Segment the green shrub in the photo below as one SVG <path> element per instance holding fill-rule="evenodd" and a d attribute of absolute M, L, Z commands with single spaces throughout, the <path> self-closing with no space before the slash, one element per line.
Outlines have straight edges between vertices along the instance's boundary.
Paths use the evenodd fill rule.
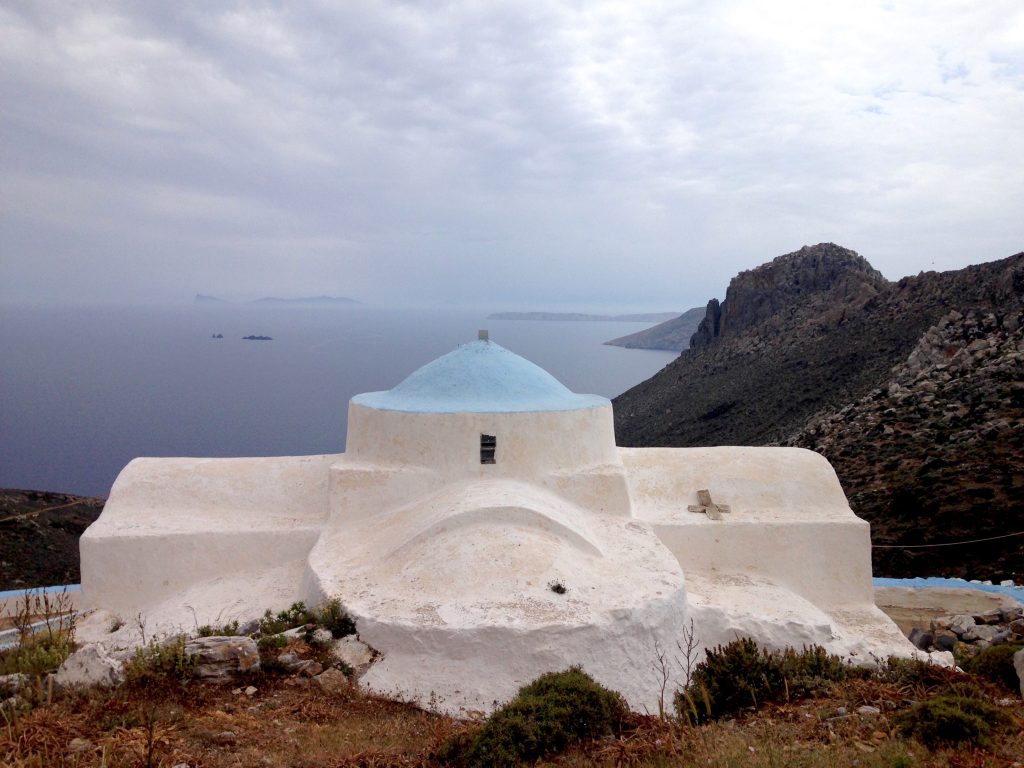
<path fill-rule="evenodd" d="M 814 646 L 801 650 L 769 651 L 761 648 L 750 638 L 742 638 L 708 651 L 704 660 L 695 667 L 688 687 L 676 694 L 675 705 L 678 716 L 697 722 L 724 717 L 748 708 L 756 708 L 766 702 L 803 698 L 828 687 L 830 683 L 868 673 L 857 670 L 819 646 Z"/>
<path fill-rule="evenodd" d="M 130 684 L 142 687 L 165 685 L 169 682 L 185 683 L 192 677 L 196 664 L 196 659 L 185 652 L 186 637 L 182 636 L 168 642 L 160 643 L 154 640 L 144 647 L 136 649 L 134 656 L 126 666 L 126 680 Z"/>
<path fill-rule="evenodd" d="M 280 634 L 261 637 L 257 642 L 257 646 L 260 651 L 270 651 L 282 648 L 286 645 L 288 641 L 286 637 Z"/>
<path fill-rule="evenodd" d="M 67 634 L 56 634 L 50 635 L 32 635 L 25 637 L 19 645 L 13 648 L 0 652 L 0 675 L 21 674 L 37 677 L 56 671 L 75 648 Z"/>
<path fill-rule="evenodd" d="M 516 697 L 495 712 L 480 730 L 469 736 L 463 734 L 455 737 L 443 746 L 439 755 L 443 761 L 469 766 L 513 766 L 560 752 L 573 743 L 611 733 L 616 729 L 626 710 L 621 697 L 598 684 L 577 666 L 561 672 L 545 674 L 521 689 Z"/>
<path fill-rule="evenodd" d="M 895 724 L 904 736 L 913 737 L 929 748 L 965 743 L 983 747 L 990 747 L 992 734 L 1010 724 L 1011 718 L 997 706 L 978 698 L 959 696 L 938 696 L 915 705 L 895 718 Z"/>
<path fill-rule="evenodd" d="M 281 633 L 293 628 L 317 623 L 317 617 L 315 613 L 307 608 L 303 602 L 296 602 L 291 605 L 289 609 L 279 612 L 275 615 L 268 609 L 259 623 L 258 631 L 262 635 L 272 635 Z"/>
<path fill-rule="evenodd" d="M 220 626 L 204 625 L 197 628 L 197 637 L 226 636 L 238 636 L 239 624 L 237 620 Z"/>
<path fill-rule="evenodd" d="M 954 669 L 917 659 L 891 657 L 886 660 L 886 664 L 877 671 L 876 675 L 880 681 L 897 685 L 909 698 L 922 698 L 928 695 L 942 695 L 963 696 L 976 698 L 984 697 L 984 691 L 975 680 L 962 674 Z"/>
<path fill-rule="evenodd" d="M 967 662 L 964 668 L 967 672 L 983 677 L 1014 692 L 1019 690 L 1019 679 L 1013 664 L 1013 656 L 1019 650 L 1024 649 L 1024 645 L 1010 644 L 1002 644 L 983 649 Z"/>
<path fill-rule="evenodd" d="M 340 638 L 357 633 L 354 620 L 349 616 L 338 599 L 332 599 L 327 601 L 318 612 L 316 623 L 331 632 L 334 638 Z"/>

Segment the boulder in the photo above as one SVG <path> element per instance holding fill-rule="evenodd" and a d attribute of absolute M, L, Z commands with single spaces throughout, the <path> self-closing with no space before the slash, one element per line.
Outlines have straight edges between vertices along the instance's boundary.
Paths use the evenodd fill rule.
<path fill-rule="evenodd" d="M 973 617 L 968 615 L 957 615 L 953 617 L 949 627 L 952 631 L 962 638 L 968 630 L 975 627 L 976 623 Z"/>
<path fill-rule="evenodd" d="M 313 678 L 314 683 L 322 690 L 326 693 L 333 694 L 343 693 L 351 687 L 351 683 L 343 672 L 335 668 L 329 668 Z"/>
<path fill-rule="evenodd" d="M 196 665 L 193 674 L 197 677 L 207 679 L 229 679 L 242 674 L 258 671 L 260 666 L 258 647 L 253 638 L 241 636 L 213 636 L 192 639 L 185 644 L 184 653 L 194 659 Z"/>
<path fill-rule="evenodd" d="M 296 654 L 292 652 L 287 652 L 279 655 L 277 661 L 289 672 L 305 677 L 313 677 L 320 674 L 323 669 L 322 665 L 314 660 L 306 660 L 302 659 Z"/>
<path fill-rule="evenodd" d="M 978 643 L 980 640 L 990 644 L 999 633 L 1000 629 L 996 626 L 986 625 L 976 625 L 967 628 L 960 637 L 966 642 Z"/>
<path fill-rule="evenodd" d="M 360 675 L 368 669 L 375 657 L 375 653 L 372 648 L 358 640 L 355 635 L 349 635 L 334 642 L 333 653 L 335 657 Z"/>
<path fill-rule="evenodd" d="M 945 630 L 937 630 L 934 634 L 934 645 L 938 650 L 946 652 L 952 652 L 956 646 L 958 640 L 956 634 L 946 628 Z"/>
<path fill-rule="evenodd" d="M 1002 619 L 1002 615 L 1000 609 L 996 609 L 983 613 L 974 615 L 973 617 L 977 625 L 995 625 L 1001 623 Z"/>
<path fill-rule="evenodd" d="M 91 643 L 79 649 L 66 658 L 54 676 L 54 684 L 59 688 L 88 687 L 96 686 L 103 687 L 115 687 L 125 682 L 124 664 L 111 656 L 101 643 Z"/>
<path fill-rule="evenodd" d="M 926 651 L 934 645 L 934 635 L 931 633 L 918 628 L 913 628 L 909 635 L 910 642 L 915 645 L 918 649 Z"/>

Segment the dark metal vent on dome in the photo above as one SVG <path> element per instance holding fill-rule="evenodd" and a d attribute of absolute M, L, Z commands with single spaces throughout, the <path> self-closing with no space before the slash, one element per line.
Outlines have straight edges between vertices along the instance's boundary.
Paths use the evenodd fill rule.
<path fill-rule="evenodd" d="M 496 436 L 493 435 L 481 434 L 480 441 L 480 464 L 495 464 L 496 444 Z"/>

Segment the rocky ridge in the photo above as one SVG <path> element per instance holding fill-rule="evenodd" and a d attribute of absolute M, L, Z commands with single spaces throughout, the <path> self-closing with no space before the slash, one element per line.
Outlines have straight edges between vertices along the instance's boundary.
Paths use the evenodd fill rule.
<path fill-rule="evenodd" d="M 822 297 L 830 306 L 821 309 L 841 312 L 846 305 L 859 305 L 876 294 L 889 288 L 890 283 L 861 256 L 853 251 L 831 243 L 824 243 L 814 246 L 805 246 L 798 251 L 780 256 L 768 263 L 751 270 L 740 272 L 730 281 L 724 301 L 720 304 L 717 299 L 709 300 L 704 317 L 690 341 L 690 347 L 706 347 L 719 337 L 733 337 L 771 318 L 797 302 L 807 302 Z"/>

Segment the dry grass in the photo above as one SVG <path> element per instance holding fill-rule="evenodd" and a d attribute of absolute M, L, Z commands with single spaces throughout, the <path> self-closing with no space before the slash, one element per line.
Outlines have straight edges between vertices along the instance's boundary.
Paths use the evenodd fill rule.
<path fill-rule="evenodd" d="M 436 766 L 432 755 L 451 734 L 474 727 L 397 702 L 353 692 L 331 696 L 299 679 L 263 675 L 252 681 L 259 690 L 252 698 L 224 686 L 197 684 L 142 690 L 125 687 L 112 691 L 65 696 L 7 723 L 0 719 L 0 765 L 16 768 L 59 766 L 125 768 L 150 765 L 168 768 L 183 763 L 193 768 L 280 766 L 335 768 L 346 766 Z M 829 697 L 770 707 L 734 720 L 694 727 L 652 717 L 633 716 L 621 737 L 580 745 L 547 764 L 567 766 L 764 766 L 840 767 L 1007 768 L 1017 761 L 1024 763 L 1024 705 L 1010 707 L 1018 729 L 989 752 L 965 749 L 931 752 L 894 734 L 889 715 L 904 704 L 908 691 L 893 682 L 852 681 L 835 688 Z M 882 715 L 836 717 L 837 706 L 845 706 L 851 713 L 863 703 L 881 707 Z M 80 752 L 71 751 L 73 739 L 88 739 Z"/>

